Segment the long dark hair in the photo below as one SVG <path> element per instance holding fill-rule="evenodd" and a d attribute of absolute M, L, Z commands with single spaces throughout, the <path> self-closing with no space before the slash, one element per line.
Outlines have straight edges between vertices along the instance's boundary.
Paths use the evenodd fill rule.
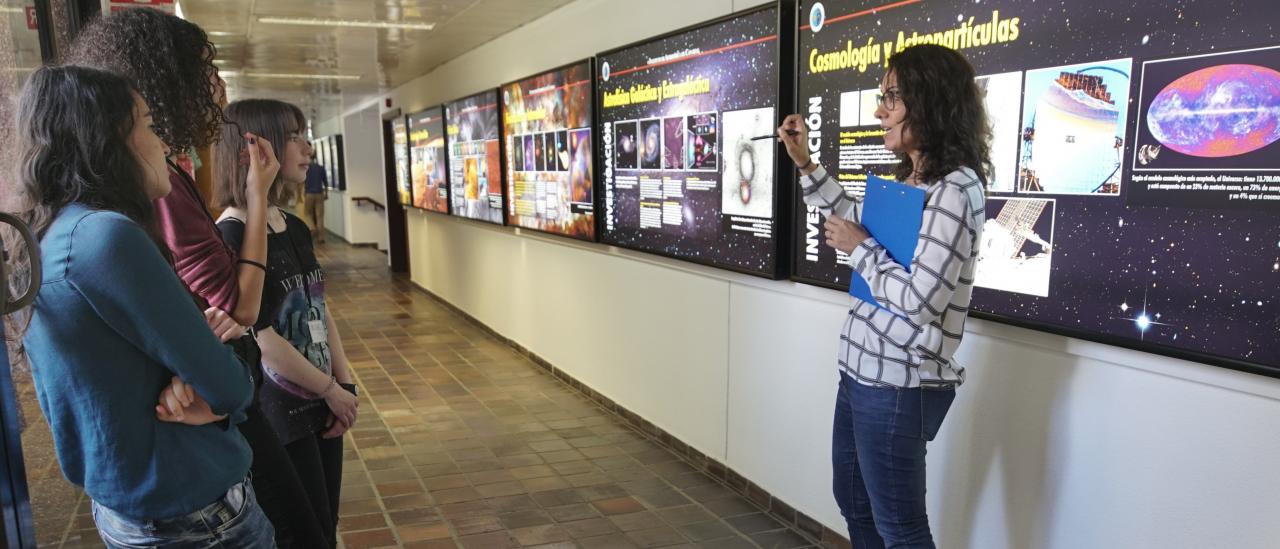
<path fill-rule="evenodd" d="M 269 99 L 246 99 L 230 103 L 224 111 L 229 124 L 224 125 L 215 153 L 214 188 L 214 204 L 220 208 L 247 208 L 246 185 L 248 166 L 240 163 L 240 151 L 245 150 L 247 146 L 242 132 L 250 132 L 269 141 L 281 162 L 285 161 L 285 152 L 291 133 L 302 133 L 306 126 L 306 118 L 301 109 L 290 103 Z M 282 181 L 282 169 L 268 194 L 268 202 L 275 206 L 286 206 L 295 196 L 295 189 Z"/>
<path fill-rule="evenodd" d="M 129 145 L 129 137 L 138 121 L 134 119 L 135 96 L 132 87 L 122 76 L 83 66 L 41 67 L 30 75 L 20 95 L 18 107 L 16 144 L 18 208 L 17 215 L 42 239 L 62 209 L 73 203 L 83 204 L 91 208 L 121 213 L 143 227 L 165 257 L 172 261 L 171 255 L 160 234 L 152 204 L 145 190 L 146 172 Z M 19 240 L 6 238 L 5 243 L 14 266 L 14 282 L 23 282 L 30 276 L 31 258 Z M 31 318 L 29 307 L 7 332 L 15 356 L 21 358 L 21 339 Z"/>
<path fill-rule="evenodd" d="M 218 70 L 213 61 L 217 50 L 200 27 L 183 19 L 151 9 L 131 9 L 96 19 L 77 36 L 66 59 L 67 63 L 109 70 L 127 78 L 150 106 L 156 133 L 166 145 L 179 152 L 212 144 L 224 119 L 219 101 L 208 84 L 218 77 Z"/>
<path fill-rule="evenodd" d="M 925 44 L 908 47 L 889 58 L 888 70 L 895 75 L 902 101 L 907 111 L 905 123 L 924 159 L 924 166 L 914 166 L 910 157 L 904 155 L 894 172 L 898 180 L 904 181 L 916 171 L 921 181 L 930 182 L 940 180 L 952 171 L 964 167 L 972 168 L 984 183 L 992 170 L 990 158 L 991 129 L 989 125 L 982 95 L 975 81 L 975 70 L 958 51 L 938 45 Z"/>

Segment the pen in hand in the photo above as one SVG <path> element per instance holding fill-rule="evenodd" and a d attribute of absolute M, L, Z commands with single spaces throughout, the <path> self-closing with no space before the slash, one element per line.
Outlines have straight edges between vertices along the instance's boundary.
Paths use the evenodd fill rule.
<path fill-rule="evenodd" d="M 779 137 L 775 134 L 770 134 L 766 135 L 763 135 L 751 138 L 752 141 L 767 139 L 775 139 Z M 797 135 L 799 132 L 792 130 L 786 130 L 788 135 L 793 136 Z"/>

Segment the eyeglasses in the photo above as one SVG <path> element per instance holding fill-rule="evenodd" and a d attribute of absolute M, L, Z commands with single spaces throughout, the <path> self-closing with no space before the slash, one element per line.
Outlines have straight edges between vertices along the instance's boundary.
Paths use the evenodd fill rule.
<path fill-rule="evenodd" d="M 896 109 L 901 98 L 901 92 L 896 88 L 891 88 L 880 94 L 881 93 L 876 94 L 876 98 L 877 104 L 887 110 L 891 111 Z"/>

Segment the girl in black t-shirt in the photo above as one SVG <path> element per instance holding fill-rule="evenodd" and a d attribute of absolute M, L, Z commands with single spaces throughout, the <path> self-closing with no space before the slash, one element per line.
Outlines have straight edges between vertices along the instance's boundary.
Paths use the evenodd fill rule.
<path fill-rule="evenodd" d="M 336 327 L 325 302 L 324 274 L 315 257 L 308 227 L 297 217 L 282 211 L 278 206 L 289 203 L 290 192 L 272 193 L 273 203 L 268 213 L 266 277 L 258 320 L 255 324 L 265 379 L 260 395 L 261 410 L 284 444 L 307 491 L 310 504 L 332 545 L 336 546 L 336 530 L 343 452 L 342 435 L 355 424 L 358 403 L 353 378 Z M 234 102 L 226 108 L 227 118 L 239 126 L 240 132 L 224 131 L 217 155 L 233 155 L 243 147 L 241 133 L 250 132 L 280 144 L 280 184 L 295 189 L 304 182 L 312 148 L 301 134 L 306 122 L 297 106 L 274 100 L 253 99 Z M 232 163 L 219 163 L 216 178 L 218 206 L 226 208 L 217 224 L 228 244 L 236 248 L 244 238 L 245 169 Z"/>

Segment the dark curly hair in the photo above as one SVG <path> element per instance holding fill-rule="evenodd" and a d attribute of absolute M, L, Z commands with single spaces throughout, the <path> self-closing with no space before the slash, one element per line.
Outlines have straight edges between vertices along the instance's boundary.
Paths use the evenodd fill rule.
<path fill-rule="evenodd" d="M 895 76 L 903 104 L 907 110 L 905 124 L 924 160 L 924 166 L 914 166 L 911 157 L 904 155 L 893 173 L 898 180 L 905 181 L 915 171 L 921 181 L 928 182 L 940 180 L 953 171 L 965 167 L 972 168 L 984 184 L 993 168 L 990 159 L 990 146 L 992 131 L 989 125 L 982 95 L 975 81 L 975 70 L 958 51 L 943 46 L 925 44 L 908 47 L 890 57 L 887 70 Z"/>
<path fill-rule="evenodd" d="M 150 9 L 130 9 L 94 20 L 75 40 L 66 59 L 66 63 L 104 69 L 120 74 L 130 81 L 150 106 L 157 135 L 176 152 L 213 144 L 224 118 L 218 99 L 209 85 L 219 74 L 213 62 L 217 50 L 200 27 L 175 16 Z"/>

